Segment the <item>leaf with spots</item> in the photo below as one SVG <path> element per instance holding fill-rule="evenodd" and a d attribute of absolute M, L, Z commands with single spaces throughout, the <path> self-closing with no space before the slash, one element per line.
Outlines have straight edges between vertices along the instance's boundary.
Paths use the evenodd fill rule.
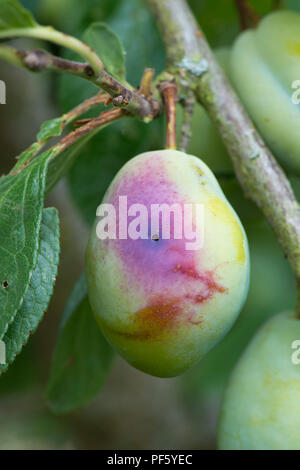
<path fill-rule="evenodd" d="M 13 362 L 16 356 L 21 350 L 28 340 L 30 335 L 35 331 L 47 308 L 52 294 L 56 276 L 59 257 L 59 223 L 57 210 L 54 208 L 43 209 L 42 226 L 41 224 L 39 247 L 37 261 L 24 302 L 18 311 L 13 321 L 9 326 L 7 331 L 3 338 L 6 348 L 6 365 L 0 366 L 0 372 L 7 370 L 8 366 Z"/>
<path fill-rule="evenodd" d="M 43 205 L 48 158 L 47 152 L 39 157 L 30 165 L 17 174 L 10 174 L 0 178 L 0 306 L 0 339 L 4 335 L 9 325 L 13 320 L 16 313 L 20 308 L 24 300 L 37 259 Z"/>
<path fill-rule="evenodd" d="M 69 412 L 84 405 L 99 393 L 109 370 L 113 355 L 113 351 L 103 336 L 96 322 L 88 300 L 85 279 L 83 275 L 75 285 L 63 315 L 60 327 L 57 344 L 55 349 L 47 391 L 47 396 L 51 409 L 57 413 Z"/>

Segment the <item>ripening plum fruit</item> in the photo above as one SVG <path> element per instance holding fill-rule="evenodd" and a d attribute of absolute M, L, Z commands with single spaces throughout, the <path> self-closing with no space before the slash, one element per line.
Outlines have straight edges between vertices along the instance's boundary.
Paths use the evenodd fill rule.
<path fill-rule="evenodd" d="M 191 138 L 188 148 L 188 152 L 193 155 L 200 157 L 209 167 L 212 171 L 218 175 L 229 175 L 234 174 L 233 165 L 223 142 L 205 109 L 198 103 L 196 103 L 194 109 L 191 127 Z M 230 49 L 224 47 L 214 51 L 216 58 L 226 74 L 228 75 L 228 68 L 230 53 Z M 180 134 L 180 130 L 182 123 L 182 105 L 177 105 L 177 119 L 178 137 Z"/>
<path fill-rule="evenodd" d="M 168 377 L 179 375 L 198 360 L 222 338 L 230 328 L 244 303 L 248 288 L 249 266 L 248 244 L 243 228 L 236 214 L 226 199 L 214 175 L 200 159 L 174 150 L 161 150 L 142 154 L 129 161 L 114 178 L 102 202 L 116 208 L 115 215 L 107 218 L 107 228 L 116 226 L 116 238 L 99 239 L 99 218 L 95 223 L 90 236 L 86 258 L 86 273 L 90 301 L 100 327 L 109 341 L 127 361 L 138 369 L 155 376 Z M 163 204 L 171 210 L 176 207 L 176 216 L 171 217 L 169 237 L 167 231 L 167 217 L 159 216 L 159 230 L 153 232 L 151 225 L 155 219 L 153 209 Z M 190 246 L 192 232 L 186 234 L 185 223 L 192 220 L 193 231 L 197 226 L 204 244 Z M 125 197 L 128 210 L 128 230 L 124 228 L 125 207 L 119 212 L 121 196 Z M 185 211 L 185 207 L 192 207 L 190 219 Z M 199 207 L 203 209 L 201 218 L 197 216 Z M 182 219 L 178 218 L 178 208 L 183 215 Z M 143 238 L 138 238 L 139 231 Z"/>
<path fill-rule="evenodd" d="M 292 96 L 297 90 L 292 88 L 292 84 L 300 78 L 300 44 L 299 40 L 300 22 L 300 14 L 288 11 L 276 11 L 265 17 L 260 23 L 257 29 L 244 32 L 239 36 L 234 45 L 231 52 L 229 72 L 231 80 L 248 112 L 258 128 L 263 138 L 286 169 L 300 175 L 300 141 L 299 137 L 300 117 L 300 106 L 292 102 Z"/>
<path fill-rule="evenodd" d="M 300 368 L 299 359 L 300 321 L 295 314 L 290 312 L 277 315 L 268 320 L 255 336 L 242 356 L 233 372 L 224 395 L 219 422 L 219 449 L 242 450 L 300 450 Z"/>

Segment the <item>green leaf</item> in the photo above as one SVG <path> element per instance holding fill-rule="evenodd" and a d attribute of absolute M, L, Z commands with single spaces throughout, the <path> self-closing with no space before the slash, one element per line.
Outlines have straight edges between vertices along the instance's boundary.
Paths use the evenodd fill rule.
<path fill-rule="evenodd" d="M 3 32 L 7 30 L 19 28 L 29 28 L 37 26 L 37 24 L 32 16 L 29 11 L 23 8 L 20 3 L 15 0 L 0 0 L 0 31 Z"/>
<path fill-rule="evenodd" d="M 92 23 L 84 34 L 84 41 L 90 45 L 99 56 L 104 64 L 106 71 L 116 78 L 121 80 L 125 80 L 126 69 L 125 68 L 125 52 L 121 43 L 117 35 L 113 32 L 111 28 L 104 23 L 100 22 Z"/>
<path fill-rule="evenodd" d="M 33 159 L 45 145 L 49 139 L 60 136 L 64 129 L 64 115 L 44 122 L 41 126 L 39 133 L 37 135 L 37 142 L 35 142 L 28 148 L 19 155 L 18 160 L 14 168 L 14 170 L 20 169 L 24 166 L 33 160 Z"/>
<path fill-rule="evenodd" d="M 85 279 L 83 275 L 76 284 L 68 302 L 63 316 L 59 332 L 58 339 L 54 354 L 47 391 L 47 396 L 51 409 L 58 413 L 69 412 L 85 404 L 98 394 L 109 370 L 113 355 L 113 351 L 103 336 L 96 322 L 88 300 Z"/>
<path fill-rule="evenodd" d="M 37 259 L 44 195 L 46 175 L 48 161 L 47 153 L 37 158 L 33 163 L 17 174 L 10 174 L 0 178 L 0 302 L 0 337 L 1 339 L 23 302 Z"/>
<path fill-rule="evenodd" d="M 59 259 L 59 223 L 57 210 L 54 208 L 43 209 L 42 225 L 41 225 L 39 246 L 37 263 L 33 272 L 29 287 L 23 303 L 3 338 L 6 348 L 6 365 L 0 367 L 0 371 L 7 370 L 8 365 L 12 363 L 16 356 L 27 342 L 30 335 L 35 331 L 47 308 L 52 294 L 57 272 L 57 268 Z"/>
<path fill-rule="evenodd" d="M 46 143 L 49 139 L 53 137 L 60 136 L 63 130 L 63 127 L 64 121 L 63 117 L 59 117 L 44 122 L 41 127 L 39 132 L 37 136 L 38 141 L 43 141 L 41 142 Z"/>
<path fill-rule="evenodd" d="M 35 142 L 18 156 L 17 159 L 18 160 L 14 168 L 14 170 L 16 170 L 24 166 L 26 163 L 31 161 L 38 153 L 41 148 L 41 146 L 39 142 Z"/>

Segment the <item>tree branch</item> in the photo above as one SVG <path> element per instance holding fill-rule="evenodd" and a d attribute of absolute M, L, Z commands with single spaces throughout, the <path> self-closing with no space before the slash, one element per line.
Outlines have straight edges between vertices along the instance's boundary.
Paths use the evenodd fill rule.
<path fill-rule="evenodd" d="M 64 115 L 64 126 L 65 128 L 67 124 L 69 124 L 76 119 L 81 115 L 93 108 L 103 103 L 106 104 L 108 99 L 109 99 L 109 95 L 104 93 L 100 91 L 99 93 L 92 97 L 85 100 L 80 104 Z"/>
<path fill-rule="evenodd" d="M 71 132 L 67 135 L 57 144 L 61 150 L 64 150 L 82 137 L 92 132 L 96 129 L 105 125 L 113 122 L 120 119 L 121 117 L 125 117 L 126 113 L 121 109 L 112 109 L 107 111 L 102 112 L 98 117 L 88 120 L 88 122 L 77 129 Z"/>
<path fill-rule="evenodd" d="M 293 269 L 299 286 L 300 278 L 300 208 L 291 188 L 289 181 L 271 153 L 265 145 L 243 108 L 238 98 L 218 64 L 201 30 L 197 24 L 185 0 L 147 0 L 153 10 L 161 30 L 167 50 L 167 56 L 170 72 L 177 73 L 179 81 L 182 75 L 189 79 L 195 88 L 198 100 L 203 104 L 218 130 L 232 159 L 236 174 L 246 194 L 260 207 L 276 234 Z M 207 70 L 199 77 L 196 72 L 202 69 Z M 297 308 L 300 310 L 300 302 Z"/>
<path fill-rule="evenodd" d="M 39 72 L 43 70 L 51 70 L 71 74 L 85 79 L 93 83 L 107 92 L 113 97 L 113 104 L 118 107 L 126 107 L 129 114 L 135 115 L 146 122 L 150 121 L 161 113 L 162 107 L 160 102 L 149 97 L 144 96 L 128 86 L 121 83 L 102 69 L 99 74 L 96 74 L 90 63 L 85 63 L 73 61 L 54 56 L 43 50 L 36 50 L 28 51 L 18 50 L 12 47 L 0 45 L 0 57 L 15 65 L 24 67 L 33 72 Z"/>

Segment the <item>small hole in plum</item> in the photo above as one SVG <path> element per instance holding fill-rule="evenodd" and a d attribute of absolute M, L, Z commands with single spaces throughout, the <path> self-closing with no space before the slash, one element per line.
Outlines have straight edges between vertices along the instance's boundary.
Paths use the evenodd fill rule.
<path fill-rule="evenodd" d="M 156 234 L 155 233 L 152 237 L 152 240 L 156 242 L 160 241 L 159 240 L 159 236 Z"/>

